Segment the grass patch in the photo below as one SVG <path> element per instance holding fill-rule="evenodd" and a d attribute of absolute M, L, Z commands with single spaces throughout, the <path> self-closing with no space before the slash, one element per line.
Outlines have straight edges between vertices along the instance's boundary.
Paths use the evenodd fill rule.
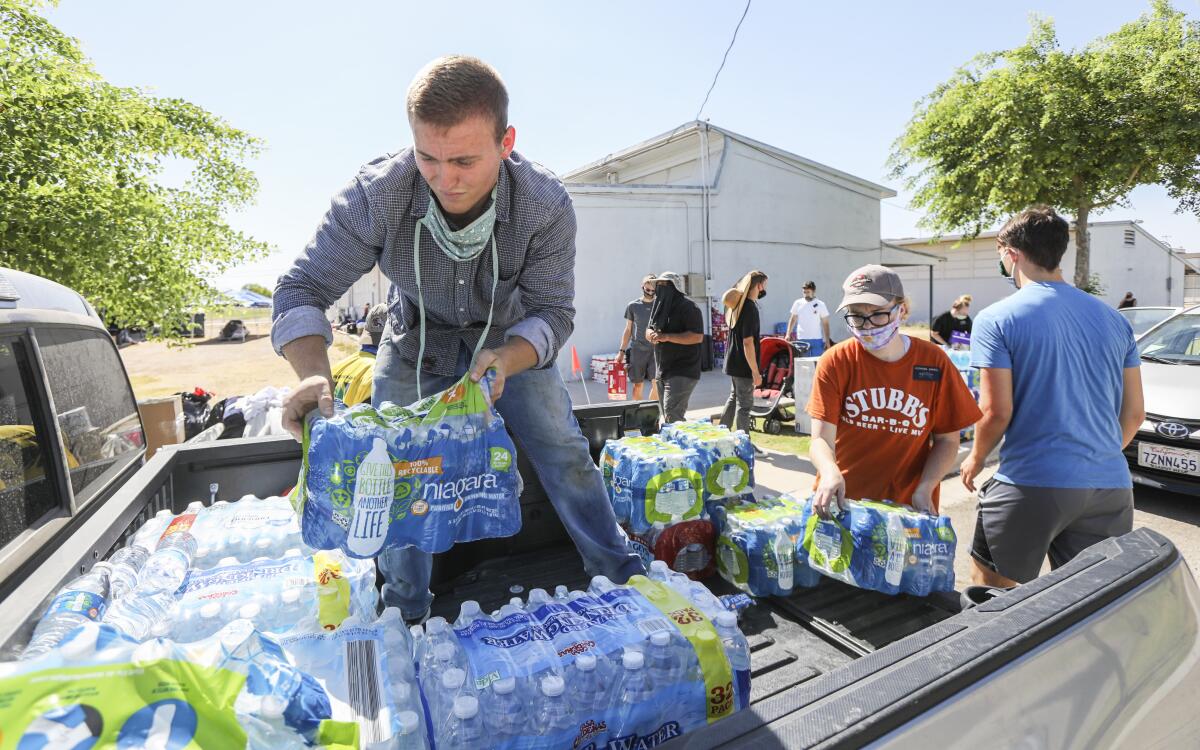
<path fill-rule="evenodd" d="M 752 433 L 751 438 L 753 443 L 763 449 L 786 454 L 793 454 L 807 459 L 811 436 L 785 432 L 779 435 L 771 435 L 759 432 Z"/>

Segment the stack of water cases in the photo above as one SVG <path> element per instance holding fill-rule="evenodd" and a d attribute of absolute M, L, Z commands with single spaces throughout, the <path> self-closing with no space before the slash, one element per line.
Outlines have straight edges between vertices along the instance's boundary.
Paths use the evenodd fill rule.
<path fill-rule="evenodd" d="M 808 588 L 819 583 L 820 574 L 806 565 L 798 565 L 796 561 L 796 545 L 802 539 L 806 514 L 806 504 L 787 495 L 757 501 L 714 508 L 715 521 L 721 529 L 717 544 L 718 570 L 723 578 L 743 591 L 755 597 L 788 596 L 797 588 Z"/>
<path fill-rule="evenodd" d="M 655 559 L 665 560 L 677 571 L 699 580 L 712 574 L 715 531 L 704 510 L 706 464 L 699 451 L 652 436 L 608 440 L 601 456 L 601 466 L 607 491 L 617 519 L 628 535 L 631 547 L 641 555 L 646 566 Z"/>
<path fill-rule="evenodd" d="M 514 445 L 489 397 L 495 375 L 490 371 L 478 384 L 465 377 L 449 389 L 406 407 L 388 403 L 377 409 L 360 403 L 327 419 L 312 416 L 305 426 L 302 470 L 293 499 L 306 543 L 318 549 L 339 549 L 354 558 L 373 558 L 385 550 L 414 546 L 426 552 L 443 552 L 457 543 L 516 534 L 521 524 L 519 501 L 521 486 Z"/>
<path fill-rule="evenodd" d="M 956 537 L 949 517 L 920 513 L 907 506 L 884 502 L 863 500 L 848 502 L 848 510 L 836 512 L 831 520 L 823 520 L 811 511 L 811 502 L 806 505 L 802 520 L 803 534 L 797 549 L 796 564 L 858 587 L 890 594 L 904 593 L 918 596 L 954 591 L 954 561 Z"/>
<path fill-rule="evenodd" d="M 750 684 L 749 648 L 735 616 L 702 585 L 659 564 L 650 578 L 636 576 L 624 587 L 597 576 L 586 591 L 532 589 L 526 601 L 516 598 L 489 616 L 474 601 L 465 601 L 454 623 L 435 617 L 416 630 L 416 666 L 431 721 L 431 731 L 436 748 L 538 748 L 587 749 L 651 747 L 724 718 L 748 705 Z"/>
<path fill-rule="evenodd" d="M 59 592 L 38 625 L 18 667 L 0 665 L 0 695 L 6 694 L 7 679 L 78 667 L 99 669 L 93 682 L 98 700 L 134 731 L 175 731 L 172 715 L 192 729 L 199 717 L 226 734 L 212 747 L 239 746 L 238 726 L 252 747 L 289 748 L 360 741 L 360 747 L 427 747 L 428 733 L 412 663 L 412 644 L 398 610 L 388 609 L 376 620 L 375 562 L 352 559 L 337 551 L 312 551 L 301 542 L 298 521 L 287 498 L 246 496 L 237 502 L 193 503 L 181 515 L 161 512 L 133 534 L 128 545 Z M 0 726 L 55 730 L 54 723 L 74 721 L 74 715 L 45 708 L 64 697 L 57 692 L 34 692 L 48 703 L 12 703 L 0 707 Z M 200 665 L 195 668 L 170 666 L 137 678 L 111 667 L 111 658 L 130 649 L 132 654 Z M 117 746 L 154 746 L 153 737 L 125 733 Z M 71 681 L 58 681 L 58 690 L 73 690 Z M 51 724 L 38 723 L 46 710 Z M 156 695 L 163 699 L 146 708 Z"/>

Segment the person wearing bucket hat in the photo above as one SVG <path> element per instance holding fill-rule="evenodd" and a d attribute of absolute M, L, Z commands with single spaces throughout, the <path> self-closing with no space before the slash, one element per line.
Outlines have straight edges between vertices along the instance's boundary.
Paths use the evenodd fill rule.
<path fill-rule="evenodd" d="M 365 320 L 364 329 L 359 338 L 360 350 L 354 354 L 341 360 L 332 367 L 334 390 L 333 397 L 348 406 L 371 401 L 372 385 L 377 351 L 387 321 L 388 309 L 384 302 L 369 308 Z"/>
<path fill-rule="evenodd" d="M 652 274 L 644 277 L 641 282 L 641 295 L 626 305 L 624 316 L 626 322 L 617 356 L 617 362 L 624 362 L 626 366 L 628 384 L 633 388 L 630 397 L 634 400 L 641 400 L 645 382 L 649 379 L 651 386 L 649 399 L 658 400 L 656 371 L 653 346 L 646 338 L 646 331 L 649 325 L 655 290 L 655 278 Z"/>
<path fill-rule="evenodd" d="M 761 384 L 762 379 L 759 367 L 760 349 L 759 341 L 760 329 L 760 313 L 757 300 L 767 293 L 768 276 L 760 270 L 753 270 L 744 275 L 735 286 L 724 294 L 722 300 L 726 310 L 726 316 L 729 326 L 729 349 L 725 361 L 724 372 L 731 377 L 731 392 L 720 419 L 721 424 L 731 429 L 739 429 L 750 435 L 750 411 L 753 405 L 754 389 Z"/>
<path fill-rule="evenodd" d="M 701 351 L 704 334 L 703 316 L 698 306 L 687 298 L 683 276 L 668 270 L 651 279 L 655 286 L 655 296 L 646 337 L 654 346 L 658 380 L 659 402 L 665 422 L 684 421 L 690 397 L 701 377 Z"/>
<path fill-rule="evenodd" d="M 982 416 L 974 398 L 943 349 L 927 341 L 911 338 L 898 330 L 909 309 L 901 279 L 893 270 L 880 265 L 868 265 L 851 272 L 843 286 L 844 296 L 839 307 L 853 337 L 832 347 L 819 360 L 808 411 L 812 418 L 811 460 L 819 473 L 815 484 L 814 511 L 828 519 L 848 499 L 888 499 L 934 514 L 938 509 L 940 482 L 952 466 L 958 450 L 960 430 L 976 422 Z"/>

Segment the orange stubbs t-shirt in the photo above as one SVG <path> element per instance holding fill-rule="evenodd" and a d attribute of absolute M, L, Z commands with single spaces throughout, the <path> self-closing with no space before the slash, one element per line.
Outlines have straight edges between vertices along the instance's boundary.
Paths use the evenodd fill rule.
<path fill-rule="evenodd" d="M 932 435 L 958 431 L 978 421 L 982 415 L 969 389 L 943 349 L 927 341 L 911 338 L 909 350 L 899 361 L 887 363 L 872 355 L 855 339 L 839 343 L 820 358 L 807 411 L 814 418 L 837 426 L 834 455 L 844 475 L 847 499 L 887 499 L 910 505 L 932 446 Z M 935 510 L 939 502 L 939 487 L 935 487 L 932 494 Z"/>

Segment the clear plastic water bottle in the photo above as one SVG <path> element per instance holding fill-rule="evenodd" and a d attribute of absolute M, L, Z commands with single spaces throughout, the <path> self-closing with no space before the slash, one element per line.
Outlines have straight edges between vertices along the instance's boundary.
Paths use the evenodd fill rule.
<path fill-rule="evenodd" d="M 516 678 L 508 677 L 493 681 L 489 688 L 487 719 L 488 730 L 496 740 L 509 739 L 531 731 L 524 702 L 516 689 L 517 685 Z"/>
<path fill-rule="evenodd" d="M 567 586 L 563 585 L 559 585 L 555 587 L 554 599 L 560 603 L 566 604 L 570 599 L 570 592 Z"/>
<path fill-rule="evenodd" d="M 54 598 L 36 627 L 30 641 L 22 655 L 23 659 L 37 658 L 52 650 L 69 632 L 83 623 L 99 621 L 104 614 L 109 597 L 111 568 L 107 563 L 97 563 L 92 570 L 68 583 Z"/>
<path fill-rule="evenodd" d="M 139 573 L 150 555 L 149 550 L 137 545 L 123 548 L 114 553 L 108 562 L 111 568 L 110 581 L 110 600 L 115 602 L 130 593 L 136 586 Z"/>
<path fill-rule="evenodd" d="M 670 582 L 670 567 L 665 561 L 659 560 L 655 560 L 649 565 L 648 577 L 653 580 L 666 584 Z"/>
<path fill-rule="evenodd" d="M 139 546 L 152 553 L 157 545 L 160 538 L 175 516 L 170 510 L 164 509 L 159 511 L 136 532 L 130 546 Z"/>
<path fill-rule="evenodd" d="M 541 588 L 535 588 L 529 591 L 528 600 L 530 610 L 536 609 L 546 604 L 553 602 L 554 600 L 546 590 Z"/>
<path fill-rule="evenodd" d="M 439 678 L 433 700 L 430 707 L 432 714 L 436 717 L 447 717 L 451 712 L 456 699 L 466 694 L 464 687 L 466 680 L 466 672 L 458 667 L 448 667 L 442 671 Z"/>
<path fill-rule="evenodd" d="M 478 602 L 474 600 L 466 600 L 461 604 L 458 618 L 454 621 L 453 626 L 456 629 L 464 629 L 476 620 L 484 616 Z"/>
<path fill-rule="evenodd" d="M 581 711 L 586 712 L 600 711 L 606 708 L 607 698 L 607 691 L 605 681 L 603 676 L 598 668 L 599 664 L 596 655 L 591 653 L 585 653 L 577 656 L 569 669 L 571 693 L 571 698 Z"/>
<path fill-rule="evenodd" d="M 384 439 L 375 438 L 371 450 L 357 468 L 352 506 L 352 515 L 346 543 L 349 550 L 359 557 L 375 557 L 385 542 L 389 524 L 389 513 L 394 492 L 395 473 Z"/>
<path fill-rule="evenodd" d="M 697 581 L 690 581 L 687 592 L 687 598 L 707 617 L 712 620 L 720 613 L 726 610 L 720 599 L 713 595 L 705 585 Z"/>
<path fill-rule="evenodd" d="M 751 662 L 750 649 L 747 640 L 738 627 L 736 614 L 729 611 L 719 613 L 715 621 L 717 632 L 720 637 L 733 674 L 736 708 L 740 710 L 749 706 L 749 697 Z"/>
<path fill-rule="evenodd" d="M 604 575 L 597 575 L 591 579 L 587 592 L 597 597 L 612 591 L 619 587 Z"/>
<path fill-rule="evenodd" d="M 220 602 L 208 602 L 192 613 L 187 622 L 187 637 L 183 640 L 194 641 L 209 637 L 218 631 L 227 623 L 223 615 L 223 610 Z"/>
<path fill-rule="evenodd" d="M 644 667 L 644 655 L 639 651 L 627 647 L 623 653 L 618 698 L 611 712 L 615 715 L 614 725 L 609 726 L 609 736 L 622 736 L 649 728 L 635 726 L 635 719 L 642 704 L 652 700 L 656 691 Z"/>
<path fill-rule="evenodd" d="M 274 619 L 275 629 L 281 631 L 288 630 L 306 624 L 312 617 L 312 612 L 309 603 L 303 599 L 304 590 L 298 587 L 283 590 L 280 594 L 279 606 Z"/>
<path fill-rule="evenodd" d="M 104 616 L 103 622 L 114 627 L 120 632 L 135 640 L 140 641 L 150 637 L 155 626 L 169 619 L 169 612 L 175 604 L 174 592 L 170 590 L 144 591 L 138 587 L 130 595 L 111 603 Z"/>
<path fill-rule="evenodd" d="M 397 715 L 398 730 L 395 738 L 397 750 L 425 750 L 426 746 L 425 739 L 420 731 L 420 716 L 413 710 L 402 710 Z"/>
<path fill-rule="evenodd" d="M 460 696 L 454 701 L 452 717 L 443 736 L 439 738 L 438 747 L 456 748 L 458 750 L 477 750 L 487 746 L 483 723 L 479 715 L 479 702 L 474 696 Z"/>
<path fill-rule="evenodd" d="M 773 528 L 774 534 L 774 539 L 772 543 L 772 552 L 776 565 L 778 586 L 785 593 L 790 592 L 794 584 L 794 566 L 795 546 L 787 532 L 787 523 L 789 519 L 781 519 L 780 523 Z"/>
<path fill-rule="evenodd" d="M 175 592 L 183 583 L 191 564 L 197 546 L 196 539 L 188 531 L 170 533 L 161 540 L 156 551 L 146 562 L 140 573 L 137 586 L 139 590 L 144 592 L 163 591 Z"/>
<path fill-rule="evenodd" d="M 569 729 L 573 723 L 573 713 L 565 695 L 565 681 L 560 675 L 547 675 L 540 680 L 540 697 L 537 715 L 539 733 L 544 734 L 554 735 Z"/>
<path fill-rule="evenodd" d="M 903 521 L 898 513 L 888 513 L 887 526 L 888 556 L 885 571 L 885 580 L 888 585 L 899 588 L 902 578 L 907 548 L 907 540 Z"/>
<path fill-rule="evenodd" d="M 669 631 L 665 630 L 660 630 L 651 634 L 645 647 L 645 662 L 648 678 L 656 688 L 664 688 L 679 681 L 683 675 L 683 662 L 681 654 Z"/>

